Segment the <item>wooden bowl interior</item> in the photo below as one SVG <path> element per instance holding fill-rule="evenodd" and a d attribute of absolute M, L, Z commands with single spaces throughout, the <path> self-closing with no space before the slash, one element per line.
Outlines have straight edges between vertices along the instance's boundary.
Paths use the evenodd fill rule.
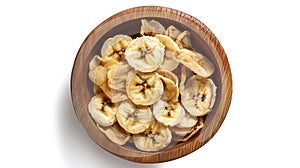
<path fill-rule="evenodd" d="M 108 151 L 122 158 L 137 162 L 161 162 L 175 159 L 181 157 L 190 153 L 204 145 L 207 141 L 211 139 L 221 125 L 227 113 L 231 98 L 232 87 L 230 70 L 226 55 L 222 47 L 214 35 L 204 24 L 190 16 L 172 9 L 161 7 L 152 7 L 140 7 L 127 10 L 117 14 L 106 20 L 93 30 L 83 43 L 77 55 L 74 65 L 72 73 L 71 87 L 73 103 L 76 114 L 79 120 L 93 141 Z M 181 143 L 173 143 L 167 148 L 157 152 L 143 152 L 138 150 L 131 144 L 123 146 L 116 145 L 106 138 L 104 134 L 99 131 L 93 122 L 88 113 L 87 105 L 94 94 L 93 89 L 94 84 L 88 79 L 88 65 L 93 56 L 97 54 L 100 55 L 101 48 L 105 40 L 118 34 L 134 35 L 139 33 L 141 25 L 141 18 L 151 19 L 155 19 L 166 27 L 173 25 L 182 31 L 187 30 L 191 32 L 191 39 L 193 48 L 207 57 L 213 62 L 216 67 L 215 71 L 211 77 L 217 87 L 217 95 L 214 107 L 205 120 L 204 127 L 188 141 Z"/>

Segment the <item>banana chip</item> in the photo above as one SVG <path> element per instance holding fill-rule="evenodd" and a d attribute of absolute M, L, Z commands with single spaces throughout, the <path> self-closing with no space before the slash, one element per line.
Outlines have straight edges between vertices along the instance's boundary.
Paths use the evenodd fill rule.
<path fill-rule="evenodd" d="M 148 36 L 144 36 L 135 39 L 130 42 L 125 52 L 125 57 L 128 62 L 128 64 L 132 66 L 135 69 L 142 72 L 152 72 L 159 68 L 164 58 L 164 45 L 160 43 L 160 42 L 157 38 Z"/>
<path fill-rule="evenodd" d="M 153 107 L 153 113 L 157 121 L 158 121 L 164 125 L 167 126 L 174 126 L 178 124 L 182 119 L 184 117 L 185 113 L 184 109 L 182 108 L 179 102 L 166 102 L 162 100 L 160 100 L 154 104 Z"/>
<path fill-rule="evenodd" d="M 181 102 L 184 107 L 191 115 L 196 116 L 202 116 L 208 113 L 211 109 L 214 103 L 216 95 L 216 87 L 211 79 L 207 78 L 203 78 L 199 76 L 195 75 L 193 76 L 187 80 L 186 85 L 185 84 L 182 92 L 183 92 L 181 96 Z"/>
<path fill-rule="evenodd" d="M 145 106 L 153 104 L 160 99 L 161 96 L 164 90 L 162 82 L 157 74 L 153 72 L 149 73 L 143 73 L 136 71 L 130 71 L 127 76 L 126 83 L 126 88 L 127 94 L 129 98 L 133 103 L 137 105 L 141 105 Z"/>
<path fill-rule="evenodd" d="M 212 62 L 207 58 L 201 54 L 197 52 L 186 49 L 181 49 L 179 53 L 176 57 L 177 60 L 198 75 L 204 77 L 208 77 L 213 73 L 215 68 Z"/>
<path fill-rule="evenodd" d="M 175 26 L 172 25 L 168 27 L 165 33 L 166 35 L 170 37 L 175 41 L 176 39 L 182 32 L 175 27 Z"/>
<path fill-rule="evenodd" d="M 143 151 L 157 151 L 162 149 L 168 146 L 169 143 L 171 142 L 172 136 L 171 132 L 168 127 L 166 127 L 158 122 L 156 121 L 152 121 L 148 129 L 146 129 L 143 133 L 134 135 L 133 138 L 134 143 L 137 148 Z"/>
<path fill-rule="evenodd" d="M 91 71 L 98 67 L 100 64 L 102 59 L 99 55 L 95 55 L 92 59 L 89 64 L 89 70 Z"/>
<path fill-rule="evenodd" d="M 151 36 L 158 34 L 164 34 L 165 32 L 165 28 L 158 22 L 154 20 L 149 21 L 145 19 L 142 19 L 141 22 L 142 24 L 140 34 L 145 35 L 153 35 Z"/>
<path fill-rule="evenodd" d="M 108 139 L 115 143 L 119 145 L 124 145 L 129 140 L 130 136 L 130 134 L 124 130 L 124 129 L 120 127 L 118 123 L 116 123 L 111 126 L 112 127 L 102 127 L 97 124 L 98 129 L 105 134 Z"/>
<path fill-rule="evenodd" d="M 149 126 L 152 120 L 153 120 L 152 113 L 149 107 L 145 106 L 137 106 L 133 105 L 130 101 L 123 101 L 120 105 L 116 114 L 117 120 L 121 127 L 127 131 L 128 132 L 134 134 L 140 133 L 147 129 Z"/>
<path fill-rule="evenodd" d="M 117 35 L 112 38 L 107 39 L 104 43 L 101 50 L 101 54 L 103 58 L 110 57 L 108 58 L 112 58 L 115 60 L 119 62 L 124 60 L 125 56 L 125 50 L 127 47 L 130 41 L 132 40 L 130 36 L 119 34 L 121 35 Z"/>
<path fill-rule="evenodd" d="M 186 112 L 183 118 L 182 118 L 176 126 L 176 127 L 181 128 L 189 128 L 193 127 L 197 124 L 198 120 L 198 118 L 187 113 Z"/>
<path fill-rule="evenodd" d="M 88 110 L 91 116 L 94 120 L 97 123 L 102 126 L 109 126 L 115 123 L 116 119 L 116 116 L 117 108 L 115 104 L 111 102 L 111 100 L 106 96 L 103 93 L 101 94 L 102 93 L 95 95 L 91 100 L 88 105 Z"/>
<path fill-rule="evenodd" d="M 160 69 L 155 72 L 157 72 L 159 77 L 162 81 L 164 86 L 164 91 L 161 97 L 161 99 L 167 101 L 171 102 L 175 102 L 178 101 L 179 93 L 178 83 L 178 79 L 176 75 L 171 72 L 167 70 Z"/>
<path fill-rule="evenodd" d="M 185 31 L 183 32 L 177 36 L 177 37 L 175 41 L 178 45 L 180 47 L 178 48 L 183 48 L 192 49 L 191 45 L 192 47 L 192 45 L 190 37 L 190 33 L 189 31 Z"/>
<path fill-rule="evenodd" d="M 177 44 L 175 43 L 173 39 L 168 36 L 159 34 L 155 36 L 165 47 L 165 53 L 164 60 L 161 64 L 160 67 L 167 70 L 172 71 L 177 67 L 179 63 L 176 59 L 176 55 L 178 55 L 179 48 Z"/>
<path fill-rule="evenodd" d="M 101 88 L 101 90 L 106 94 L 104 95 L 108 96 L 111 100 L 112 98 L 111 88 L 109 88 L 108 83 L 107 72 L 108 72 L 107 68 L 106 68 L 101 65 L 97 67 L 96 68 L 89 72 L 89 77 L 91 81 L 94 81 L 92 82 Z"/>

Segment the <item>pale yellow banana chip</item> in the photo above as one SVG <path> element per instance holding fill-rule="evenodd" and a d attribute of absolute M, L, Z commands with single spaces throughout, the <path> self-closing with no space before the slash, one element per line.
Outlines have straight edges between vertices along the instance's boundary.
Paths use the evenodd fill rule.
<path fill-rule="evenodd" d="M 168 127 L 166 127 L 162 124 L 156 121 L 152 121 L 150 125 L 148 129 L 147 129 L 142 133 L 133 135 L 133 139 L 135 146 L 139 149 L 143 151 L 157 151 L 162 149 L 168 146 L 172 139 L 172 135 L 171 132 Z"/>
<path fill-rule="evenodd" d="M 185 112 L 183 108 L 181 106 L 179 102 L 166 102 L 162 100 L 160 100 L 154 104 L 153 107 L 153 113 L 157 121 L 161 123 L 166 126 L 174 126 L 178 124 L 183 118 L 185 114 Z"/>
<path fill-rule="evenodd" d="M 158 75 L 162 81 L 164 86 L 164 91 L 161 97 L 161 99 L 169 102 L 177 102 L 178 100 L 179 95 L 178 80 L 177 76 L 171 72 L 167 70 L 160 69 L 156 71 L 158 74 Z"/>
<path fill-rule="evenodd" d="M 133 103 L 137 105 L 141 105 L 145 106 L 153 104 L 158 101 L 163 93 L 164 90 L 163 83 L 160 79 L 157 73 L 152 72 L 150 73 L 143 73 L 136 71 L 130 71 L 127 76 L 126 83 L 126 88 L 127 94 L 129 98 Z"/>
<path fill-rule="evenodd" d="M 144 36 L 135 39 L 130 42 L 125 52 L 125 58 L 127 61 L 129 65 L 130 65 L 135 69 L 142 72 L 152 72 L 159 68 L 164 58 L 164 45 L 160 43 L 160 42 L 157 38 L 148 36 Z"/>
<path fill-rule="evenodd" d="M 128 141 L 130 137 L 130 133 L 126 132 L 122 127 L 120 127 L 118 123 L 116 123 L 109 127 L 101 127 L 101 126 L 97 124 L 98 129 L 105 134 L 108 139 L 115 143 L 119 145 L 124 145 Z"/>
<path fill-rule="evenodd" d="M 208 77 L 213 73 L 215 68 L 212 62 L 207 58 L 201 54 L 197 52 L 186 49 L 181 49 L 179 53 L 176 57 L 177 60 L 185 66 L 189 68 L 191 70 L 198 75 L 204 77 Z"/>
<path fill-rule="evenodd" d="M 141 22 L 142 24 L 140 33 L 143 35 L 150 35 L 163 34 L 165 33 L 165 29 L 164 26 L 163 26 L 158 22 L 154 20 L 149 20 L 151 21 L 144 19 L 142 19 Z"/>
<path fill-rule="evenodd" d="M 184 107 L 191 115 L 196 116 L 202 116 L 207 114 L 211 109 L 213 107 L 216 95 L 216 87 L 211 79 L 207 78 L 203 78 L 199 76 L 195 75 L 190 78 L 189 78 L 184 86 L 181 97 L 181 102 Z"/>
<path fill-rule="evenodd" d="M 118 110 L 116 114 L 117 120 L 121 127 L 127 131 L 128 132 L 134 134 L 140 133 L 147 129 L 149 126 L 152 120 L 153 120 L 152 113 L 149 107 L 145 106 L 137 106 L 133 105 L 130 101 L 123 101 L 118 108 Z"/>
<path fill-rule="evenodd" d="M 97 123 L 102 126 L 109 126 L 115 123 L 116 120 L 116 116 L 117 108 L 115 104 L 111 102 L 111 100 L 106 96 L 102 93 L 95 95 L 91 100 L 88 105 L 88 110 L 91 116 L 94 120 Z"/>
<path fill-rule="evenodd" d="M 124 60 L 125 56 L 125 51 L 130 41 L 132 40 L 130 36 L 120 34 L 118 35 L 117 35 L 112 38 L 107 39 L 104 43 L 101 49 L 101 54 L 103 58 L 108 58 L 106 57 L 112 58 L 117 61 L 120 62 Z"/>

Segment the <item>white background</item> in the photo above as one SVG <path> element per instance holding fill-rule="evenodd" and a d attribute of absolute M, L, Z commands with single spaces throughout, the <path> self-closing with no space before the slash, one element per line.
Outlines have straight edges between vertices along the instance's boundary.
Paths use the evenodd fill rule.
<path fill-rule="evenodd" d="M 137 0 L 119 1 L 115 0 L 101 1 L 35 1 L 31 0 L 21 1 L 0 1 L 0 107 L 1 111 L 0 122 L 0 167 L 13 167 L 100 168 L 136 168 L 140 167 L 149 168 L 174 168 L 187 166 L 200 167 L 300 167 L 300 138 L 299 77 L 300 67 L 299 62 L 300 50 L 300 10 L 296 0 L 268 1 L 255 0 L 247 1 L 221 0 L 191 1 L 187 0 L 179 1 L 172 0 L 150 1 Z M 225 49 L 231 66 L 233 77 L 233 98 L 229 112 L 222 126 L 218 132 L 205 146 L 185 157 L 167 163 L 143 165 L 123 160 L 111 155 L 103 150 L 91 141 L 75 116 L 70 98 L 70 76 L 74 59 L 81 44 L 91 30 L 108 17 L 122 10 L 141 5 L 160 5 L 178 9 L 194 16 L 206 24 L 215 34 Z"/>

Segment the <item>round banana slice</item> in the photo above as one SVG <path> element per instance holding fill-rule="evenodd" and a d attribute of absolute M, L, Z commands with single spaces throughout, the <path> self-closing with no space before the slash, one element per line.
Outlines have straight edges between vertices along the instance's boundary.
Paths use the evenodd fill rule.
<path fill-rule="evenodd" d="M 100 65 L 102 59 L 99 55 L 95 55 L 92 59 L 89 64 L 89 70 L 91 71 L 95 69 L 96 67 Z"/>
<path fill-rule="evenodd" d="M 130 36 L 120 34 L 118 35 L 117 35 L 112 38 L 108 38 L 104 43 L 101 50 L 101 54 L 103 58 L 108 57 L 112 58 L 117 61 L 119 62 L 124 60 L 125 56 L 125 51 L 130 41 L 132 40 Z"/>
<path fill-rule="evenodd" d="M 172 25 L 168 27 L 165 33 L 166 35 L 170 37 L 174 40 L 176 40 L 176 39 L 179 35 L 179 34 L 183 33 L 174 26 Z"/>
<path fill-rule="evenodd" d="M 153 107 L 153 113 L 157 121 L 158 121 L 164 125 L 167 126 L 174 126 L 178 124 L 183 118 L 185 114 L 185 112 L 183 108 L 181 106 L 179 102 L 166 102 L 162 100 L 160 100 L 154 104 Z"/>
<path fill-rule="evenodd" d="M 133 139 L 135 146 L 139 149 L 143 151 L 157 151 L 162 149 L 168 146 L 172 139 L 172 135 L 171 132 L 168 127 L 166 127 L 160 123 L 156 121 L 152 121 L 148 129 L 146 129 L 143 133 L 139 134 L 133 135 Z"/>
<path fill-rule="evenodd" d="M 193 127 L 197 124 L 198 120 L 198 118 L 187 113 L 185 113 L 185 115 L 179 122 L 176 126 L 176 127 L 181 128 L 189 128 Z"/>
<path fill-rule="evenodd" d="M 166 35 L 159 34 L 155 36 L 165 47 L 165 53 L 164 60 L 161 64 L 160 66 L 162 69 L 166 69 L 170 71 L 173 71 L 178 66 L 179 62 L 175 59 L 177 54 L 178 54 L 179 48 L 178 46 L 172 38 Z"/>
<path fill-rule="evenodd" d="M 153 72 L 149 73 L 143 73 L 136 71 L 130 71 L 127 76 L 126 81 L 126 91 L 129 98 L 133 103 L 137 105 L 141 105 L 145 106 L 153 104 L 158 101 L 163 93 L 164 89 L 163 84 L 158 75 L 156 75 L 158 74 Z"/>
<path fill-rule="evenodd" d="M 115 143 L 119 145 L 124 145 L 128 141 L 130 137 L 130 133 L 126 132 L 123 128 L 120 127 L 118 123 L 116 123 L 109 127 L 102 127 L 97 124 L 98 129 L 105 134 L 108 139 Z"/>
<path fill-rule="evenodd" d="M 178 83 L 178 79 L 176 75 L 169 71 L 161 69 L 160 69 L 156 71 L 158 74 L 158 75 L 162 81 L 164 86 L 164 91 L 161 97 L 161 99 L 167 101 L 174 102 L 178 101 L 179 94 Z"/>
<path fill-rule="evenodd" d="M 180 33 L 177 37 L 175 41 L 178 45 L 180 49 L 181 48 L 184 48 L 191 49 L 192 44 L 191 41 L 190 37 L 190 33 L 189 31 L 185 31 L 181 33 Z"/>
<path fill-rule="evenodd" d="M 195 75 L 188 79 L 186 83 L 186 84 L 183 89 L 183 93 L 181 96 L 181 102 L 184 107 L 191 115 L 196 116 L 202 116 L 208 113 L 211 109 L 214 103 L 216 95 L 216 87 L 211 79 L 207 78 L 203 78 L 199 76 Z"/>
<path fill-rule="evenodd" d="M 149 35 L 164 34 L 165 32 L 165 28 L 158 22 L 154 20 L 148 21 L 150 20 L 142 19 L 141 22 L 142 24 L 140 33 L 143 35 L 146 34 L 144 35 Z"/>
<path fill-rule="evenodd" d="M 102 93 L 99 94 L 95 95 L 91 100 L 88 105 L 88 110 L 91 116 L 94 120 L 97 123 L 102 126 L 109 126 L 115 123 L 116 119 L 116 116 L 117 108 L 115 104 L 111 102 L 109 98 Z"/>
<path fill-rule="evenodd" d="M 204 77 L 208 77 L 213 73 L 215 68 L 212 62 L 207 58 L 201 54 L 197 52 L 186 49 L 181 49 L 178 55 L 176 55 L 176 59 L 181 63 L 187 67 L 195 73 L 200 76 Z"/>
<path fill-rule="evenodd" d="M 118 108 L 118 110 L 116 114 L 117 120 L 121 127 L 125 129 L 128 132 L 134 134 L 140 133 L 147 129 L 149 126 L 152 120 L 153 120 L 152 113 L 149 107 L 145 106 L 137 106 L 133 105 L 130 101 L 123 101 Z"/>
<path fill-rule="evenodd" d="M 164 50 L 164 45 L 160 43 L 160 42 L 157 38 L 148 36 L 144 36 L 135 39 L 130 42 L 125 52 L 125 59 L 127 60 L 129 65 L 130 65 L 135 69 L 142 72 L 152 72 L 159 68 L 164 58 L 164 54 L 165 48 Z"/>

